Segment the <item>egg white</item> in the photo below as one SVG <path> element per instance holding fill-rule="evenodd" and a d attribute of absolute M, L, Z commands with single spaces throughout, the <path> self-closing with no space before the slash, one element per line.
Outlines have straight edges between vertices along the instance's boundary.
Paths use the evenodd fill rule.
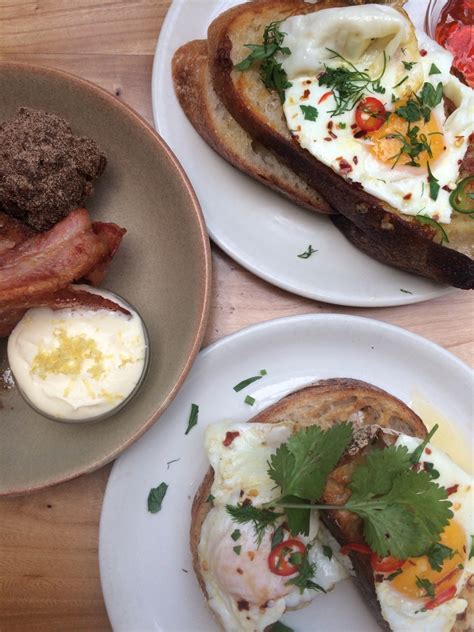
<path fill-rule="evenodd" d="M 278 576 L 270 571 L 268 564 L 273 529 L 267 529 L 259 547 L 256 542 L 252 524 L 236 524 L 226 510 L 226 504 L 234 505 L 249 498 L 256 507 L 275 498 L 280 494 L 267 473 L 269 457 L 293 432 L 293 423 L 270 424 L 221 422 L 210 426 L 206 430 L 205 447 L 214 471 L 214 482 L 212 486 L 213 506 L 203 522 L 198 550 L 201 572 L 205 582 L 210 606 L 228 632 L 263 630 L 272 623 L 278 621 L 287 608 L 299 608 L 310 602 L 320 593 L 306 589 L 301 594 L 300 589 L 287 583 L 292 577 Z M 309 546 L 308 556 L 309 562 L 317 565 L 313 581 L 327 591 L 333 588 L 336 582 L 348 576 L 347 560 L 341 563 L 337 544 L 320 523 L 317 511 L 311 513 L 309 536 L 297 538 Z M 239 433 L 228 447 L 223 445 L 227 432 Z M 331 546 L 334 555 L 329 559 L 323 552 L 323 544 Z M 241 536 L 235 541 L 231 536 L 237 528 Z M 241 546 L 239 554 L 234 551 L 235 546 Z M 242 601 L 249 605 L 242 608 Z"/>
<path fill-rule="evenodd" d="M 388 621 L 393 632 L 405 632 L 410 629 L 419 632 L 450 632 L 458 614 L 463 613 L 467 606 L 466 600 L 456 597 L 430 611 L 422 612 L 423 600 L 410 599 L 393 589 L 389 581 L 384 581 L 375 584 L 378 598 L 384 618 Z M 445 453 L 429 444 L 429 456 L 425 453 L 420 460 L 431 462 L 440 475 L 436 482 L 443 487 L 448 488 L 458 485 L 457 491 L 449 496 L 455 521 L 464 529 L 466 536 L 466 543 L 471 543 L 471 537 L 474 533 L 474 496 L 473 479 L 449 458 Z M 458 595 L 474 571 L 474 558 L 466 560 L 462 574 L 456 584 Z M 422 442 L 418 439 L 401 434 L 395 445 L 402 445 L 407 447 L 411 453 Z"/>
<path fill-rule="evenodd" d="M 459 175 L 459 166 L 466 152 L 469 136 L 474 130 L 474 91 L 462 83 L 450 73 L 453 56 L 420 31 L 417 37 L 413 26 L 405 15 L 390 7 L 378 5 L 361 6 L 322 10 L 312 14 L 288 18 L 280 26 L 281 32 L 286 33 L 284 43 L 291 51 L 291 55 L 279 57 L 292 85 L 285 92 L 284 112 L 289 129 L 301 146 L 344 178 L 361 184 L 365 191 L 386 202 L 407 215 L 424 215 L 442 223 L 450 223 L 452 213 L 449 197 Z M 432 110 L 431 116 L 435 117 L 444 134 L 445 152 L 430 166 L 441 187 L 436 200 L 431 200 L 427 169 L 380 162 L 369 150 L 371 139 L 354 138 L 351 126 L 355 123 L 354 110 L 335 116 L 330 115 L 336 104 L 332 95 L 319 104 L 319 100 L 329 91 L 327 87 L 318 85 L 318 76 L 325 68 L 343 65 L 328 49 L 337 52 L 375 79 L 383 68 L 384 50 L 386 58 L 386 69 L 380 81 L 384 94 L 366 92 L 383 102 L 387 111 L 393 110 L 392 95 L 394 101 L 405 98 L 413 92 L 418 92 L 426 81 L 435 87 L 441 82 L 446 96 L 453 101 L 457 109 L 446 119 L 443 101 Z M 307 120 L 301 107 L 310 105 L 319 111 L 315 121 Z M 416 62 L 410 70 L 405 70 L 404 62 Z M 432 63 L 439 69 L 439 73 L 430 75 Z M 423 57 L 420 50 L 426 51 Z"/>

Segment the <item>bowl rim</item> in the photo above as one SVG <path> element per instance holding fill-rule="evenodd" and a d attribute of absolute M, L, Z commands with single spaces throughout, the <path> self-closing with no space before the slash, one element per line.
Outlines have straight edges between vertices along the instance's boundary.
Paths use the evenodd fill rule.
<path fill-rule="evenodd" d="M 201 288 L 198 312 L 198 322 L 186 360 L 175 382 L 164 399 L 139 428 L 129 435 L 121 444 L 86 466 L 79 467 L 45 482 L 8 489 L 4 491 L 0 490 L 0 497 L 20 495 L 42 490 L 92 472 L 111 462 L 140 437 L 156 422 L 178 393 L 200 349 L 207 325 L 210 310 L 212 281 L 212 263 L 209 237 L 201 207 L 191 183 L 184 169 L 167 143 L 149 123 L 130 106 L 100 86 L 88 80 L 66 71 L 49 66 L 24 62 L 0 60 L 0 74 L 7 72 L 19 73 L 28 72 L 48 76 L 54 76 L 78 87 L 90 93 L 94 93 L 111 106 L 120 110 L 145 132 L 164 154 L 175 170 L 189 198 L 191 210 L 197 225 L 199 239 L 201 243 L 201 261 L 202 277 L 200 283 Z"/>

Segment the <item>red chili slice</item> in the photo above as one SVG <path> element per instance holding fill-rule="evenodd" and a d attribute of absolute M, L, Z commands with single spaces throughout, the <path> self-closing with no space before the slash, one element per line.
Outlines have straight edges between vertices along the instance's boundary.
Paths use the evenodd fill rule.
<path fill-rule="evenodd" d="M 340 553 L 347 556 L 349 552 L 355 552 L 363 554 L 371 555 L 373 553 L 369 546 L 365 544 L 359 543 L 352 543 L 344 545 L 340 550 Z"/>
<path fill-rule="evenodd" d="M 323 103 L 328 98 L 332 95 L 332 91 L 327 91 L 329 92 L 324 93 L 319 100 L 318 103 L 319 104 Z"/>
<path fill-rule="evenodd" d="M 456 586 L 454 585 L 448 588 L 440 593 L 433 599 L 427 602 L 424 606 L 424 610 L 431 610 L 439 606 L 449 600 L 453 598 L 456 594 Z"/>
<path fill-rule="evenodd" d="M 366 97 L 360 101 L 356 109 L 355 116 L 356 122 L 359 128 L 364 131 L 371 132 L 378 130 L 382 126 L 386 119 L 386 111 L 382 102 L 374 97 Z"/>
<path fill-rule="evenodd" d="M 376 572 L 386 573 L 390 573 L 395 571 L 401 568 L 404 564 L 406 560 L 400 560 L 392 556 L 380 557 L 376 553 L 372 553 L 371 558 L 371 563 L 372 569 Z"/>
<path fill-rule="evenodd" d="M 288 539 L 275 546 L 270 553 L 268 559 L 268 564 L 272 573 L 282 576 L 286 576 L 291 575 L 297 572 L 302 563 L 304 554 L 306 554 L 306 547 L 301 541 L 294 539 Z M 295 553 L 301 554 L 302 560 L 298 565 L 290 561 L 290 557 Z"/>
<path fill-rule="evenodd" d="M 223 439 L 223 444 L 225 447 L 229 447 L 231 445 L 235 438 L 236 438 L 241 434 L 237 431 L 233 432 L 231 431 L 227 431 L 226 434 L 224 441 Z"/>

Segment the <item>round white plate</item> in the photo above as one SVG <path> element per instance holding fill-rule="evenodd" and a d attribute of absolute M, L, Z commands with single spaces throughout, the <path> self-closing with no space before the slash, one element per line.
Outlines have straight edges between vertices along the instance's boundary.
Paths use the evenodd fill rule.
<path fill-rule="evenodd" d="M 174 92 L 171 71 L 172 56 L 179 46 L 193 39 L 206 37 L 207 27 L 217 15 L 241 0 L 173 0 L 163 25 L 157 45 L 152 78 L 152 97 L 155 126 L 179 158 L 192 182 L 202 207 L 211 238 L 228 254 L 246 268 L 274 285 L 306 297 L 340 305 L 357 306 L 391 306 L 417 302 L 433 298 L 449 291 L 446 287 L 381 264 L 363 254 L 348 242 L 327 217 L 301 209 L 235 169 L 211 149 L 194 130 L 181 109 Z M 416 24 L 421 26 L 428 0 L 409 0 L 408 9 Z M 307 260 L 296 256 L 305 251 L 310 243 L 318 251 Z"/>
<path fill-rule="evenodd" d="M 409 403 L 415 390 L 444 415 L 455 422 L 464 442 L 469 445 L 472 410 L 472 377 L 470 369 L 445 350 L 407 331 L 370 319 L 337 315 L 308 315 L 266 322 L 241 331 L 218 342 L 201 352 L 179 394 L 157 424 L 115 462 L 108 482 L 101 516 L 99 553 L 102 587 L 109 617 L 115 632 L 217 632 L 219 628 L 207 608 L 192 569 L 189 541 L 190 514 L 193 496 L 209 466 L 203 448 L 203 435 L 206 425 L 225 419 L 246 420 L 290 391 L 320 378 L 349 377 L 367 380 Z M 375 632 L 378 628 L 350 580 L 345 580 L 326 596 L 318 596 L 309 607 L 284 616 L 284 621 L 298 632 Z M 169 486 L 161 511 L 155 515 L 147 512 L 147 498 L 150 489 L 163 481 Z M 242 392 L 234 393 L 233 385 L 265 368 L 269 374 Z M 184 436 L 192 402 L 199 405 L 198 425 Z M 253 408 L 244 403 L 246 393 L 256 398 Z"/>

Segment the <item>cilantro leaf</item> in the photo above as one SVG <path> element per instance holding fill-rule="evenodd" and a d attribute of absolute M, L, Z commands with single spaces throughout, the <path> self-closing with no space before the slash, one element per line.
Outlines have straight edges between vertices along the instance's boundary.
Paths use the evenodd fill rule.
<path fill-rule="evenodd" d="M 275 548 L 275 547 L 283 541 L 284 535 L 284 530 L 282 525 L 280 525 L 274 532 L 271 543 L 271 549 Z"/>
<path fill-rule="evenodd" d="M 430 196 L 432 200 L 436 201 L 439 193 L 440 187 L 438 179 L 433 175 L 429 162 L 427 163 L 428 173 L 428 179 L 430 191 Z"/>
<path fill-rule="evenodd" d="M 191 430 L 198 422 L 199 406 L 193 403 L 191 405 L 191 409 L 189 417 L 188 422 L 187 428 L 185 432 L 186 436 Z"/>
<path fill-rule="evenodd" d="M 391 490 L 394 477 L 408 469 L 411 464 L 409 450 L 404 446 L 391 446 L 381 450 L 375 450 L 369 454 L 364 464 L 359 465 L 354 472 L 350 486 L 352 493 L 351 500 L 354 501 L 358 496 L 369 498 L 383 494 L 387 494 Z"/>
<path fill-rule="evenodd" d="M 436 543 L 431 547 L 427 553 L 428 560 L 430 564 L 432 569 L 436 571 L 441 571 L 444 560 L 448 559 L 452 559 L 457 552 L 454 550 L 440 543 Z"/>
<path fill-rule="evenodd" d="M 234 521 L 240 524 L 252 523 L 254 528 L 257 544 L 260 547 L 265 531 L 268 526 L 274 525 L 275 521 L 283 515 L 267 509 L 259 509 L 250 505 L 240 505 L 234 506 L 230 505 L 226 505 L 226 509 Z"/>
<path fill-rule="evenodd" d="M 331 560 L 333 556 L 333 552 L 331 547 L 328 545 L 322 545 L 323 553 L 329 560 Z"/>
<path fill-rule="evenodd" d="M 436 74 L 441 74 L 441 72 L 437 66 L 433 63 L 432 62 L 431 67 L 429 73 L 430 76 Z"/>
<path fill-rule="evenodd" d="M 306 508 L 299 509 L 295 507 L 285 509 L 289 531 L 294 535 L 302 534 L 307 535 L 309 534 L 310 520 L 310 511 Z M 304 504 L 304 501 L 297 497 L 292 495 L 280 498 L 278 502 L 293 504 Z"/>
<path fill-rule="evenodd" d="M 291 628 L 287 626 L 280 621 L 275 622 L 277 623 L 272 624 L 269 628 L 269 632 L 293 632 L 295 631 Z"/>
<path fill-rule="evenodd" d="M 168 487 L 166 483 L 162 482 L 160 485 L 155 488 L 152 488 L 149 493 L 147 502 L 148 508 L 149 513 L 158 513 L 161 509 L 163 500 L 166 494 Z"/>
<path fill-rule="evenodd" d="M 293 434 L 277 451 L 270 459 L 268 474 L 280 487 L 284 496 L 291 495 L 297 496 L 302 499 L 318 499 L 321 495 L 328 476 L 338 462 L 352 438 L 352 424 L 344 423 L 336 425 L 324 432 L 317 426 L 311 426 Z"/>
<path fill-rule="evenodd" d="M 306 552 L 302 561 L 302 563 L 298 570 L 298 575 L 287 582 L 287 585 L 293 585 L 297 586 L 302 594 L 305 589 L 315 590 L 326 593 L 327 591 L 319 585 L 312 581 L 316 570 L 316 565 L 308 560 L 308 553 Z M 307 552 L 309 550 L 308 546 Z"/>
<path fill-rule="evenodd" d="M 427 597 L 434 598 L 435 596 L 435 587 L 433 583 L 429 580 L 427 579 L 423 579 L 417 576 L 416 579 L 416 586 L 421 589 L 425 591 L 425 595 L 423 596 L 429 596 Z"/>
<path fill-rule="evenodd" d="M 310 105 L 301 105 L 300 108 L 304 116 L 304 119 L 310 121 L 316 121 L 316 120 L 318 116 L 318 109 Z"/>
<path fill-rule="evenodd" d="M 400 107 L 396 109 L 396 114 L 409 122 L 416 122 L 421 119 L 421 115 L 419 107 L 413 100 L 409 100 L 405 106 Z"/>

